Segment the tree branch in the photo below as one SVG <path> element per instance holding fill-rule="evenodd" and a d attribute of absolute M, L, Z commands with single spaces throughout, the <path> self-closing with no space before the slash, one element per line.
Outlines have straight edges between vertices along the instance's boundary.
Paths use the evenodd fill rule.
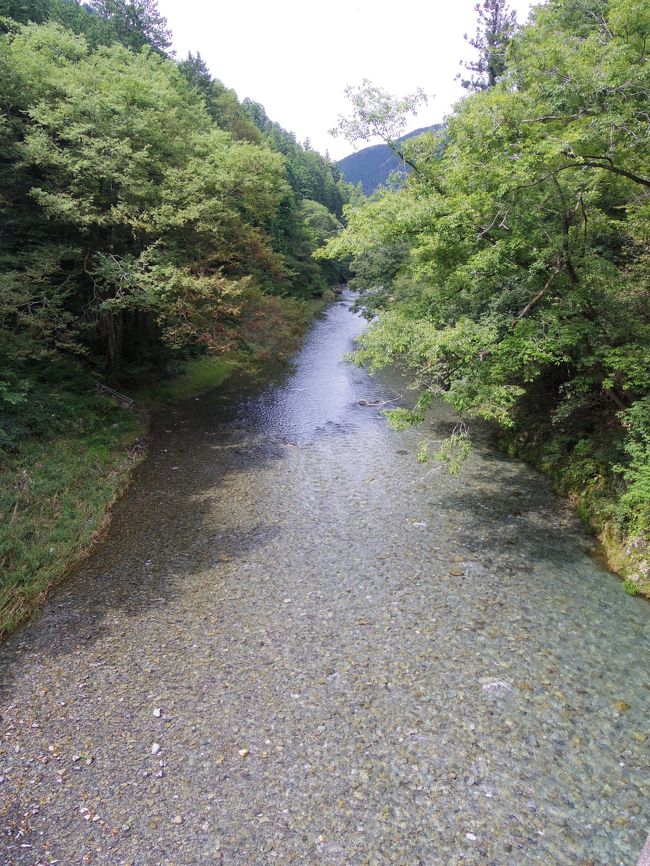
<path fill-rule="evenodd" d="M 563 164 L 550 171 L 544 175 L 526 184 L 522 184 L 514 188 L 513 192 L 535 186 L 553 177 L 560 172 L 571 169 L 577 169 L 585 167 L 602 169 L 625 177 L 639 184 L 650 188 L 650 179 L 617 167 L 606 162 L 592 162 L 593 159 L 606 160 L 612 160 L 608 157 L 593 157 L 585 159 L 579 159 L 579 161 Z"/>
<path fill-rule="evenodd" d="M 650 178 L 644 177 L 640 174 L 636 174 L 623 168 L 617 168 L 608 156 L 589 156 L 577 162 L 559 166 L 555 171 L 564 171 L 569 168 L 580 168 L 585 165 L 588 168 L 601 168 L 605 171 L 610 171 L 614 174 L 617 174 L 644 186 L 650 187 Z M 603 160 L 603 162 L 595 162 L 592 160 Z"/>
<path fill-rule="evenodd" d="M 511 328 L 515 327 L 519 321 L 523 319 L 530 311 L 544 296 L 550 288 L 557 277 L 561 272 L 563 268 L 563 263 L 557 267 L 557 268 L 551 275 L 543 287 L 521 311 L 513 322 Z"/>

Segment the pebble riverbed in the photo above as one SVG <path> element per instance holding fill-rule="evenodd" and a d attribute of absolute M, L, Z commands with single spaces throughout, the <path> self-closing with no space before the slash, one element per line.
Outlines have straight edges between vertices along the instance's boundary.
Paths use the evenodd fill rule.
<path fill-rule="evenodd" d="M 371 378 L 342 359 L 364 327 L 347 294 L 314 323 L 292 372 L 263 391 L 236 398 L 223 391 L 179 404 L 156 419 L 148 458 L 116 509 L 108 537 L 51 598 L 42 617 L 0 647 L 0 862 L 5 866 L 110 866 L 337 866 L 634 866 L 650 829 L 650 604 L 624 594 L 619 582 L 588 555 L 592 543 L 571 511 L 531 469 L 494 451 L 483 434 L 458 477 L 415 459 L 422 440 L 439 441 L 455 424 L 451 411 L 439 405 L 425 427 L 394 433 L 371 402 L 396 397 L 397 380 Z"/>

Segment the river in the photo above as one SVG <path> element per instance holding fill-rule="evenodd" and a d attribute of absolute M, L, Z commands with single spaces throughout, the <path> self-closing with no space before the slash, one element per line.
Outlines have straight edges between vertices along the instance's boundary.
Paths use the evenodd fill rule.
<path fill-rule="evenodd" d="M 137 469 L 133 485 L 116 507 L 108 537 L 51 598 L 40 621 L 16 634 L 1 648 L 0 861 L 8 866 L 99 864 L 106 866 L 238 866 L 336 864 L 343 866 L 634 866 L 650 829 L 649 604 L 630 596 L 588 553 L 593 544 L 569 508 L 534 470 L 493 450 L 482 435 L 459 476 L 415 459 L 421 442 L 445 437 L 455 422 L 450 410 L 439 404 L 424 427 L 400 432 L 390 430 L 374 402 L 396 398 L 403 388 L 395 377 L 372 378 L 342 359 L 364 327 L 347 293 L 313 324 L 292 371 L 264 389 L 237 395 L 237 385 L 177 405 L 155 419 L 148 459 Z"/>

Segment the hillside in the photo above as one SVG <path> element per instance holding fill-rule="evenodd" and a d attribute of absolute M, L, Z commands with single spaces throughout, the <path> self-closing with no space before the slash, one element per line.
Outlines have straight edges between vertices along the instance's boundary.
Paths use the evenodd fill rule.
<path fill-rule="evenodd" d="M 386 182 L 391 173 L 397 172 L 406 174 L 409 170 L 390 149 L 387 144 L 379 144 L 364 148 L 338 161 L 338 166 L 347 182 L 355 186 L 361 181 L 364 194 L 369 195 Z M 400 142 L 424 133 L 439 129 L 440 125 L 419 128 L 408 133 L 399 139 Z"/>

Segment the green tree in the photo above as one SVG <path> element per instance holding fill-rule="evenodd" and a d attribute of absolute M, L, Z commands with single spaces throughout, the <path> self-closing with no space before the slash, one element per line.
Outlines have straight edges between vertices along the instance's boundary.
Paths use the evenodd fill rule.
<path fill-rule="evenodd" d="M 187 58 L 178 65 L 186 80 L 200 93 L 208 112 L 214 122 L 237 138 L 258 143 L 262 140 L 261 134 L 255 125 L 246 114 L 234 91 L 228 89 L 219 81 L 213 78 L 205 62 L 198 52 L 195 56 L 190 52 Z"/>
<path fill-rule="evenodd" d="M 344 181 L 336 164 L 307 146 L 298 143 L 294 135 L 269 119 L 262 105 L 245 98 L 243 105 L 246 114 L 261 132 L 267 145 L 285 157 L 287 180 L 291 188 L 291 194 L 281 205 L 276 216 L 269 225 L 275 249 L 286 257 L 288 268 L 288 288 L 294 293 L 305 297 L 321 293 L 328 283 L 339 282 L 347 276 L 346 264 L 317 263 L 312 256 L 319 244 L 309 223 L 315 205 L 320 205 L 332 214 L 337 225 L 343 211 L 344 204 L 352 198 L 353 189 Z"/>
<path fill-rule="evenodd" d="M 347 228 L 325 246 L 325 255 L 351 256 L 356 285 L 363 289 L 370 310 L 381 314 L 362 342 L 359 357 L 372 366 L 396 362 L 409 368 L 420 385 L 450 402 L 465 418 L 480 417 L 500 424 L 521 449 L 530 448 L 573 489 L 592 491 L 593 503 L 616 495 L 623 466 L 637 493 L 626 498 L 627 516 L 607 505 L 609 518 L 650 531 L 635 503 L 647 477 L 645 439 L 640 430 L 648 413 L 632 410 L 650 392 L 650 304 L 647 237 L 650 229 L 647 102 L 650 74 L 645 55 L 646 23 L 638 3 L 560 0 L 536 9 L 532 22 L 513 39 L 500 81 L 463 99 L 449 120 L 443 149 L 433 136 L 418 140 L 417 167 L 403 188 L 346 209 Z"/>
<path fill-rule="evenodd" d="M 14 206 L 3 209 L 3 268 L 0 297 L 14 352 L 53 351 L 106 352 L 110 371 L 117 376 L 124 359 L 141 357 L 149 336 L 178 345 L 210 334 L 225 309 L 229 315 L 236 309 L 237 281 L 256 279 L 269 287 L 284 279 L 283 261 L 273 252 L 266 228 L 281 200 L 288 195 L 282 157 L 254 144 L 234 141 L 228 133 L 215 128 L 198 94 L 192 91 L 175 64 L 150 51 L 132 52 L 118 43 L 90 53 L 85 40 L 54 24 L 27 27 L 6 36 L 0 45 L 3 72 L 5 169 L 1 183 L 3 199 Z"/>
<path fill-rule="evenodd" d="M 156 0 L 88 0 L 90 8 L 94 14 L 110 24 L 110 29 L 116 40 L 135 51 L 147 44 L 163 54 L 168 54 L 171 47 L 171 34 L 165 18 L 160 14 Z"/>
<path fill-rule="evenodd" d="M 476 59 L 467 61 L 463 64 L 471 77 L 464 79 L 460 75 L 462 87 L 471 91 L 479 91 L 494 86 L 505 71 L 507 49 L 516 31 L 517 26 L 516 13 L 508 8 L 508 0 L 485 0 L 474 7 L 478 20 L 476 35 L 472 38 L 465 35 L 466 40 L 477 52 Z"/>
<path fill-rule="evenodd" d="M 21 23 L 42 23 L 48 19 L 50 12 L 50 4 L 49 0 L 0 0 L 0 18 L 5 17 L 10 18 Z"/>

